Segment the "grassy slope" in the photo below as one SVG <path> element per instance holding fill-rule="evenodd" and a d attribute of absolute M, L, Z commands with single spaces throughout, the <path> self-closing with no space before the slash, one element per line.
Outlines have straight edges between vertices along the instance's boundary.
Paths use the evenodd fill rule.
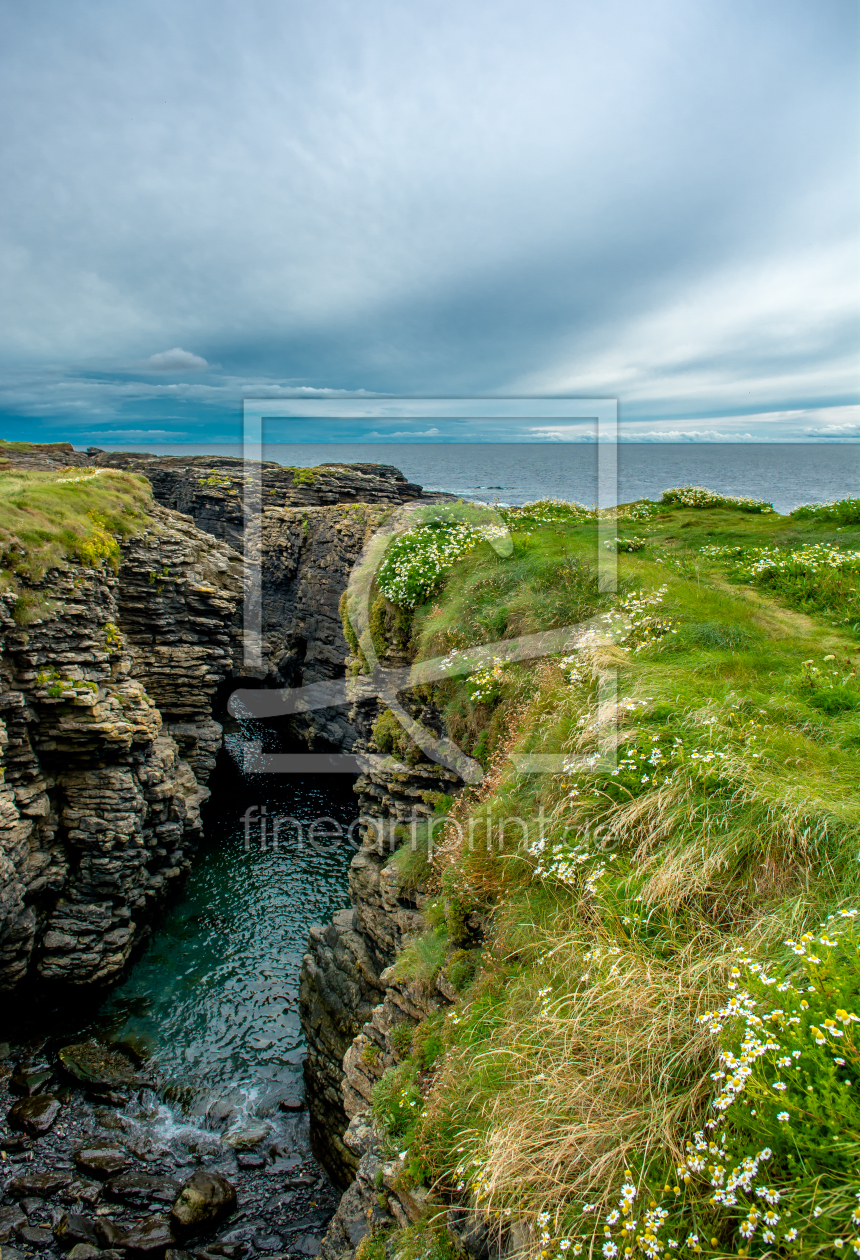
<path fill-rule="evenodd" d="M 151 499 L 151 488 L 146 478 L 116 470 L 99 470 L 95 473 L 74 466 L 60 472 L 23 469 L 0 469 L 0 546 L 3 567 L 37 578 L 55 564 L 72 555 L 88 562 L 116 558 L 118 551 L 112 535 L 123 536 L 135 532 L 143 526 Z"/>
<path fill-rule="evenodd" d="M 47 612 L 46 596 L 28 588 L 31 583 L 38 583 L 47 572 L 73 559 L 90 566 L 106 564 L 116 568 L 120 558 L 119 539 L 144 529 L 152 500 L 150 484 L 145 478 L 115 470 L 99 470 L 98 476 L 74 466 L 61 472 L 24 469 L 0 469 L 0 587 L 17 595 L 13 616 L 23 624 Z"/>
<path fill-rule="evenodd" d="M 421 1045 L 379 1089 L 378 1112 L 386 1115 L 393 1147 L 409 1150 L 410 1176 L 435 1185 L 438 1196 L 531 1220 L 534 1254 L 812 1254 L 852 1235 L 857 1143 L 839 1156 L 829 1181 L 775 1117 L 789 1092 L 754 1105 L 745 1098 L 706 1140 L 723 1142 L 703 1158 L 729 1163 L 771 1147 L 777 1152 L 769 1173 L 787 1196 L 779 1229 L 754 1213 L 775 1210 L 752 1191 L 733 1205 L 714 1205 L 711 1173 L 697 1173 L 686 1145 L 713 1111 L 718 1048 L 741 1038 L 730 1020 L 721 1043 L 699 1018 L 737 993 L 738 948 L 784 975 L 799 965 L 786 942 L 856 900 L 858 883 L 860 690 L 857 686 L 856 572 L 785 583 L 776 591 L 733 580 L 730 562 L 701 555 L 706 546 L 800 547 L 814 540 L 852 549 L 860 543 L 860 528 L 727 510 L 674 508 L 619 527 L 619 535 L 648 538 L 643 551 L 619 554 L 620 598 L 665 587 L 661 602 L 643 610 L 627 644 L 585 647 L 572 662 L 509 666 L 482 687 L 455 679 L 433 688 L 452 735 L 488 766 L 487 780 L 453 803 L 447 841 L 433 863 L 432 931 L 405 954 L 399 966 L 430 982 L 441 964 L 462 990 L 462 1003 L 443 1026 L 423 1034 L 438 1051 L 429 1085 Z M 445 590 L 416 613 L 413 641 L 418 657 L 579 620 L 608 602 L 596 596 L 594 524 L 563 520 L 540 527 L 521 520 L 511 560 L 480 547 L 451 571 Z M 620 704 L 618 767 L 533 777 L 516 774 L 508 752 L 595 752 L 596 674 L 615 667 Z M 857 1105 L 830 1055 L 813 1044 L 803 1088 L 827 1103 L 808 1131 L 832 1153 L 850 1132 Z M 857 982 L 856 950 L 840 973 L 810 1001 L 855 1003 Z M 473 911 L 484 920 L 487 938 L 475 949 L 466 926 Z M 499 820 L 516 817 L 526 824 L 511 824 L 499 845 Z M 390 1104 L 411 1091 L 421 1108 Z M 753 1206 L 752 1238 L 738 1231 Z M 410 1251 L 405 1235 L 388 1248 Z M 791 990 L 782 1003 L 805 1001 Z"/>

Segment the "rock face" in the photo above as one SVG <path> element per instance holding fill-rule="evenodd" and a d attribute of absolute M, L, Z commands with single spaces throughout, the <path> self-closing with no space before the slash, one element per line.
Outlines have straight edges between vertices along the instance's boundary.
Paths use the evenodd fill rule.
<path fill-rule="evenodd" d="M 84 461 L 89 464 L 121 468 L 142 474 L 150 480 L 156 500 L 165 507 L 190 515 L 199 528 L 241 550 L 245 521 L 243 510 L 246 470 L 258 468 L 236 457 L 188 456 L 158 456 L 134 453 L 101 451 Z M 377 504 L 393 506 L 426 497 L 419 485 L 409 483 L 400 471 L 392 466 L 373 464 L 331 464 L 309 469 L 287 467 L 265 460 L 259 473 L 265 510 L 295 507 L 304 508 L 342 504 Z"/>
<path fill-rule="evenodd" d="M 50 572 L 28 592 L 45 610 L 27 625 L 15 620 L 15 596 L 0 594 L 0 988 L 10 989 L 29 975 L 66 985 L 104 983 L 120 973 L 137 937 L 173 882 L 185 871 L 200 836 L 200 807 L 222 732 L 211 716 L 213 695 L 232 667 L 242 572 L 239 557 L 181 517 L 156 507 L 146 533 L 125 542 L 118 572 L 71 563 Z"/>

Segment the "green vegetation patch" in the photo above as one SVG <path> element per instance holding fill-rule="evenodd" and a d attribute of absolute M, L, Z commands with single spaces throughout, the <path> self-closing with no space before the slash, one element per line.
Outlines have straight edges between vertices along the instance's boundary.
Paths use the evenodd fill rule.
<path fill-rule="evenodd" d="M 113 469 L 84 470 L 71 468 L 60 473 L 31 470 L 0 470 L 0 562 L 7 573 L 38 581 L 49 570 L 72 558 L 88 566 L 108 565 L 117 568 L 120 557 L 119 540 L 142 530 L 148 521 L 147 512 L 152 500 L 150 483 L 144 477 Z"/>
<path fill-rule="evenodd" d="M 635 527 L 646 546 L 618 553 L 619 590 L 611 595 L 597 588 L 598 521 L 581 511 L 512 522 L 513 552 L 506 558 L 476 546 L 462 556 L 413 616 L 412 650 L 418 658 L 455 655 L 467 647 L 599 616 L 606 631 L 540 662 L 494 663 L 468 677 L 449 676 L 422 689 L 462 747 L 482 749 L 486 780 L 449 801 L 422 878 L 429 928 L 397 960 L 398 975 L 428 985 L 446 981 L 460 997 L 429 1031 L 423 1059 L 414 1032 L 407 1066 L 399 1065 L 375 1102 L 375 1113 L 412 1171 L 440 1197 L 498 1221 L 519 1221 L 528 1253 L 538 1257 L 860 1255 L 860 935 L 860 781 L 854 545 L 860 531 L 812 516 L 787 518 L 720 495 L 721 503 L 666 502 Z M 517 769 L 526 754 L 556 759 L 546 774 Z M 606 745 L 606 705 L 614 709 L 615 733 Z"/>

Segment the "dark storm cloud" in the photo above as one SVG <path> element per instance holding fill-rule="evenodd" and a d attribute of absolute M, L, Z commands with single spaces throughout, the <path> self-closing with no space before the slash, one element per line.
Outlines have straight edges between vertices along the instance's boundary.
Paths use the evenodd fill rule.
<path fill-rule="evenodd" d="M 2 143 L 7 192 L 0 216 L 0 269 L 8 297 L 0 315 L 5 412 L 79 434 L 174 431 L 198 437 L 236 432 L 242 395 L 309 387 L 401 393 L 559 393 L 618 396 L 633 430 L 683 433 L 829 430 L 847 437 L 856 390 L 856 6 L 852 0 L 703 0 L 612 0 L 599 4 L 371 0 L 365 7 L 323 0 L 312 6 L 286 0 L 107 3 L 36 1 L 0 12 Z"/>

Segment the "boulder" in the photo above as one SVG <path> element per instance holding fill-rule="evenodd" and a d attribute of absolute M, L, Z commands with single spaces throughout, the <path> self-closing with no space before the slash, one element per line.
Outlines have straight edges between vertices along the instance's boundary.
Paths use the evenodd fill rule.
<path fill-rule="evenodd" d="M 130 1172 L 113 1177 L 105 1183 L 105 1191 L 108 1197 L 130 1205 L 148 1207 L 151 1203 L 174 1204 L 180 1189 L 180 1183 L 170 1178 Z"/>
<path fill-rule="evenodd" d="M 11 1127 L 36 1137 L 43 1135 L 52 1127 L 62 1108 L 57 1099 L 47 1095 L 38 1095 L 34 1097 L 24 1098 L 14 1104 L 7 1114 L 7 1121 Z"/>
<path fill-rule="evenodd" d="M 176 1240 L 175 1239 L 171 1222 L 166 1216 L 154 1216 L 137 1224 L 124 1234 L 119 1244 L 123 1249 L 143 1255 L 151 1255 L 164 1252 L 168 1247 L 172 1248 Z"/>
<path fill-rule="evenodd" d="M 230 1146 L 235 1150 L 245 1150 L 256 1146 L 266 1138 L 271 1131 L 271 1125 L 264 1121 L 250 1121 L 241 1124 L 225 1132 L 222 1139 L 225 1144 Z"/>
<path fill-rule="evenodd" d="M 67 1173 L 44 1173 L 26 1174 L 16 1177 L 9 1183 L 8 1192 L 12 1197 L 21 1198 L 33 1195 L 45 1198 L 53 1195 L 68 1186 L 71 1179 Z"/>
<path fill-rule="evenodd" d="M 26 1226 L 27 1218 L 24 1212 L 16 1205 L 0 1207 L 0 1245 L 6 1244 L 15 1234 L 19 1228 Z"/>
<path fill-rule="evenodd" d="M 18 1229 L 17 1234 L 18 1240 L 27 1247 L 41 1250 L 50 1246 L 54 1242 L 51 1228 L 43 1226 L 25 1226 Z"/>
<path fill-rule="evenodd" d="M 75 1213 L 64 1213 L 53 1232 L 62 1247 L 71 1247 L 78 1243 L 85 1243 L 94 1247 L 99 1244 L 94 1221 L 83 1215 Z"/>
<path fill-rule="evenodd" d="M 63 1202 L 72 1203 L 83 1201 L 92 1206 L 98 1201 L 102 1193 L 102 1188 L 99 1183 L 81 1178 L 76 1178 L 63 1188 L 59 1194 Z"/>
<path fill-rule="evenodd" d="M 236 1190 L 230 1182 L 220 1174 L 200 1169 L 185 1182 L 173 1206 L 171 1215 L 178 1228 L 187 1233 L 200 1230 L 224 1218 L 235 1210 L 237 1202 Z"/>
<path fill-rule="evenodd" d="M 129 1057 L 117 1049 L 104 1046 L 93 1040 L 64 1046 L 59 1052 L 59 1059 L 65 1071 L 77 1081 L 85 1085 L 110 1089 L 117 1087 L 136 1087 L 150 1082 L 144 1082 Z"/>
<path fill-rule="evenodd" d="M 21 1097 L 30 1097 L 41 1092 L 51 1080 L 53 1075 L 50 1069 L 46 1068 L 38 1069 L 31 1069 L 21 1068 L 10 1078 L 9 1087 L 11 1092 Z"/>
<path fill-rule="evenodd" d="M 73 1247 L 69 1253 L 69 1260 L 98 1260 L 103 1254 L 99 1249 L 91 1245 L 84 1243 L 78 1243 Z"/>
<path fill-rule="evenodd" d="M 74 1157 L 76 1166 L 82 1171 L 103 1180 L 125 1171 L 131 1163 L 126 1151 L 116 1148 L 98 1147 L 79 1150 Z"/>
<path fill-rule="evenodd" d="M 119 1249 L 126 1230 L 107 1217 L 98 1217 L 94 1223 L 99 1245 L 108 1250 Z"/>

